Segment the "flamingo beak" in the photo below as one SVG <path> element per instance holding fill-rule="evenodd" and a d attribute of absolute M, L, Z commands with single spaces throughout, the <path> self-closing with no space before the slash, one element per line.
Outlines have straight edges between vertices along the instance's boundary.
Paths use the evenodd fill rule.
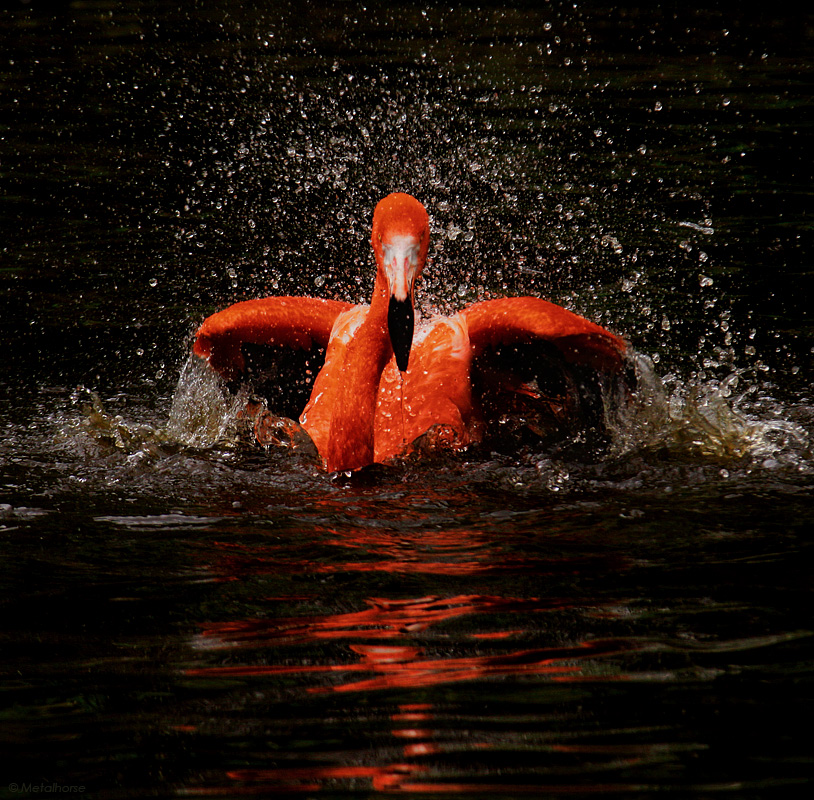
<path fill-rule="evenodd" d="M 393 237 L 391 242 L 383 246 L 383 258 L 390 294 L 388 309 L 388 332 L 398 368 L 402 372 L 407 372 L 414 328 L 413 289 L 419 266 L 420 241 L 414 237 Z"/>
<path fill-rule="evenodd" d="M 411 296 L 402 302 L 391 295 L 388 308 L 388 327 L 389 335 L 398 368 L 402 372 L 407 372 L 414 328 L 414 310 Z"/>

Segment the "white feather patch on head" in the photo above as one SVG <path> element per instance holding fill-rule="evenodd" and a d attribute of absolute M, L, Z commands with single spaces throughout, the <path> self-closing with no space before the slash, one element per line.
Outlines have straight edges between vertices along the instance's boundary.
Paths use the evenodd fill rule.
<path fill-rule="evenodd" d="M 387 243 L 382 242 L 382 249 L 383 261 L 391 295 L 400 301 L 406 300 L 410 295 L 418 269 L 421 241 L 415 236 L 400 235 L 392 237 Z"/>

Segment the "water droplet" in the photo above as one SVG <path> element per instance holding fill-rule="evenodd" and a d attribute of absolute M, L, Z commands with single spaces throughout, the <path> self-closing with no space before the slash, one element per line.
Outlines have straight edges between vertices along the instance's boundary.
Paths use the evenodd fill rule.
<path fill-rule="evenodd" d="M 703 287 L 707 287 L 712 286 L 714 282 L 713 279 L 704 275 L 700 275 L 700 285 Z"/>
<path fill-rule="evenodd" d="M 615 254 L 619 255 L 623 252 L 623 248 L 621 244 L 615 236 L 605 234 L 600 241 L 602 244 L 611 248 Z"/>
<path fill-rule="evenodd" d="M 656 101 L 654 106 L 654 110 L 657 111 L 661 111 L 663 107 L 662 103 L 660 101 Z"/>

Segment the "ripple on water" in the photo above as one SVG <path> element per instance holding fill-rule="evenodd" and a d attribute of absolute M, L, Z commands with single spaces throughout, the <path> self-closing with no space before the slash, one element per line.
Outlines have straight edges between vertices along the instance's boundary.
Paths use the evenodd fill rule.
<path fill-rule="evenodd" d="M 195 529 L 208 527 L 222 521 L 222 517 L 210 517 L 196 516 L 174 513 L 150 516 L 102 515 L 93 518 L 98 522 L 107 523 L 133 530 L 164 530 L 171 531 L 181 529 Z"/>

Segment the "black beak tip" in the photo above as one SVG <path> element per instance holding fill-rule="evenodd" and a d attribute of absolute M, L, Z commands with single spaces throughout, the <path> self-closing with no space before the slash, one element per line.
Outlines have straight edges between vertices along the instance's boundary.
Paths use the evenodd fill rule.
<path fill-rule="evenodd" d="M 410 298 L 401 301 L 391 296 L 388 309 L 388 330 L 398 369 L 402 372 L 407 372 L 414 328 L 414 309 Z"/>
<path fill-rule="evenodd" d="M 405 373 L 408 369 L 409 361 L 409 352 L 406 356 L 403 354 L 396 354 L 396 361 L 398 368 L 401 373 Z"/>

